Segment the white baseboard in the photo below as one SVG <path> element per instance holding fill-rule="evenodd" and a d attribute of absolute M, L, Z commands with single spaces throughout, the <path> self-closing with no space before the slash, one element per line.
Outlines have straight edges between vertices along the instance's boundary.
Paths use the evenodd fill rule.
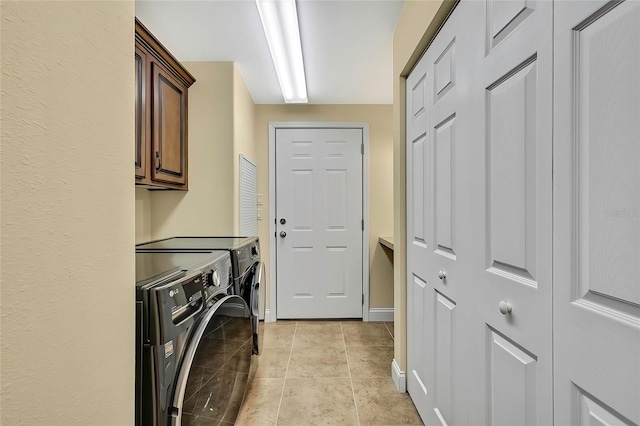
<path fill-rule="evenodd" d="M 406 392 L 406 375 L 404 371 L 401 371 L 395 359 L 392 360 L 391 367 L 392 379 L 398 391 L 403 393 Z"/>
<path fill-rule="evenodd" d="M 394 322 L 394 308 L 370 308 L 369 310 L 368 321 L 377 322 Z"/>
<path fill-rule="evenodd" d="M 275 316 L 272 317 L 270 309 L 265 309 L 264 316 L 265 316 L 264 321 L 267 322 L 275 322 L 276 320 Z"/>

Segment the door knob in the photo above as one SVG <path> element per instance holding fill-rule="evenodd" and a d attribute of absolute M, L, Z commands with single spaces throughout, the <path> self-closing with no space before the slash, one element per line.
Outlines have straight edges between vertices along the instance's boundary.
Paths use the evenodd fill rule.
<path fill-rule="evenodd" d="M 286 225 L 286 220 L 285 218 L 281 218 L 280 220 L 280 224 L 284 225 L 285 223 Z"/>
<path fill-rule="evenodd" d="M 444 280 L 446 277 L 446 271 L 442 270 L 441 269 L 438 273 L 438 277 L 442 280 Z"/>
<path fill-rule="evenodd" d="M 280 233 L 280 237 L 283 238 L 287 237 L 286 236 L 286 232 L 285 231 L 281 231 Z"/>
<path fill-rule="evenodd" d="M 509 302 L 501 301 L 499 303 L 499 310 L 503 315 L 507 315 L 512 313 L 512 307 Z"/>

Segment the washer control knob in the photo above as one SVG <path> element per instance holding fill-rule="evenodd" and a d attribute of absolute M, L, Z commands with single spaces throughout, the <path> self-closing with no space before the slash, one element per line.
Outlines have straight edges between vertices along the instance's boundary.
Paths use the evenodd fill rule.
<path fill-rule="evenodd" d="M 446 271 L 442 270 L 441 269 L 438 273 L 438 277 L 442 280 L 444 280 L 446 277 Z"/>
<path fill-rule="evenodd" d="M 509 303 L 504 301 L 500 301 L 499 304 L 499 310 L 503 315 L 507 315 L 512 313 L 512 307 Z"/>

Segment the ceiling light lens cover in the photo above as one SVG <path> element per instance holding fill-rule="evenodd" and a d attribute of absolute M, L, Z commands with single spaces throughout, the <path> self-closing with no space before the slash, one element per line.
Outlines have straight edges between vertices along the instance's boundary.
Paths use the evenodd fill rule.
<path fill-rule="evenodd" d="M 295 0 L 255 0 L 258 9 L 272 57 L 285 102 L 290 103 L 308 103 L 305 75 L 297 13 Z"/>

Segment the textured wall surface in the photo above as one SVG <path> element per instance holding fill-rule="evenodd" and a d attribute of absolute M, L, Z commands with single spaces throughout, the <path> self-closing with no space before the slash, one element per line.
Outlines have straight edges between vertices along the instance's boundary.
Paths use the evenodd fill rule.
<path fill-rule="evenodd" d="M 234 170 L 233 174 L 234 226 L 234 233 L 239 234 L 239 189 L 240 185 L 239 176 L 239 155 L 244 155 L 257 165 L 256 150 L 257 143 L 254 134 L 254 125 L 255 107 L 250 94 L 247 89 L 238 67 L 234 62 L 234 78 L 233 85 L 234 89 L 233 106 L 233 135 L 234 151 L 233 160 Z"/>
<path fill-rule="evenodd" d="M 259 230 L 261 242 L 262 255 L 268 270 L 270 261 L 269 244 L 269 177 L 268 128 L 269 122 L 349 121 L 354 122 L 369 122 L 369 141 L 370 145 L 369 158 L 369 198 L 370 210 L 369 214 L 370 286 L 370 308 L 393 308 L 393 261 L 378 243 L 378 236 L 389 236 L 393 234 L 393 168 L 392 109 L 391 105 L 256 105 L 255 135 L 258 149 L 258 192 L 262 194 L 263 206 L 263 220 L 259 221 Z M 267 295 L 267 307 L 271 306 Z M 266 289 L 268 295 L 270 290 Z"/>
<path fill-rule="evenodd" d="M 151 220 L 151 196 L 152 192 L 140 187 L 136 187 L 135 192 L 135 213 L 136 217 L 135 222 L 136 223 L 135 230 L 135 244 L 149 241 L 152 239 Z"/>
<path fill-rule="evenodd" d="M 132 2 L 1 2 L 2 99 L 1 110 L 1 302 L 1 423 L 8 425 L 131 425 L 134 417 L 134 334 L 134 193 L 133 182 L 134 92 L 133 39 L 134 8 Z"/>
<path fill-rule="evenodd" d="M 234 233 L 234 165 L 233 126 L 234 66 L 233 62 L 184 62 L 183 64 L 196 79 L 195 83 L 189 90 L 189 153 L 189 191 L 151 191 L 149 203 L 138 205 L 137 209 L 150 209 L 151 235 L 153 239 L 182 235 L 226 235 Z M 145 228 L 145 223 L 139 220 L 136 224 L 136 229 Z M 146 220 L 148 216 L 144 215 L 138 218 Z"/>
<path fill-rule="evenodd" d="M 239 155 L 243 154 L 256 162 L 256 141 L 254 137 L 254 104 L 236 64 L 229 62 L 183 62 L 184 66 L 193 74 L 197 81 L 189 90 L 189 191 L 149 191 L 143 188 L 136 188 L 136 241 L 141 242 L 178 235 L 228 235 L 237 234 L 239 227 Z"/>

